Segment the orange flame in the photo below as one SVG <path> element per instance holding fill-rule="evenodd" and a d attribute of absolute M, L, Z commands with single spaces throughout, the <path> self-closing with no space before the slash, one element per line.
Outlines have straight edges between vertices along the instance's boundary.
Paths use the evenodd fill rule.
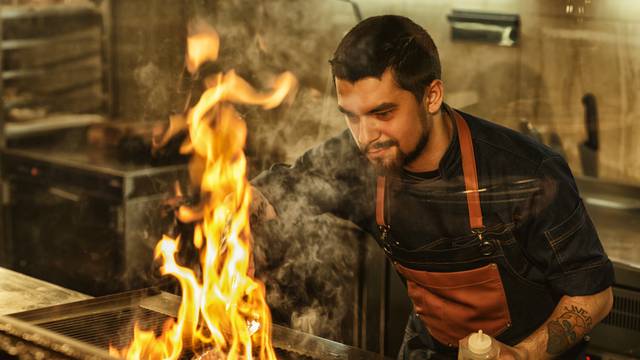
<path fill-rule="evenodd" d="M 203 218 L 195 227 L 194 244 L 200 251 L 201 277 L 197 276 L 192 270 L 177 263 L 175 256 L 181 240 L 164 236 L 156 246 L 155 255 L 164 261 L 160 272 L 177 277 L 182 289 L 182 300 L 177 320 L 167 325 L 165 330 L 157 339 L 152 332 L 135 328 L 133 342 L 123 349 L 110 348 L 110 354 L 131 359 L 177 359 L 183 350 L 185 341 L 190 341 L 193 347 L 205 345 L 224 353 L 228 359 L 252 358 L 256 355 L 260 359 L 276 359 L 271 342 L 271 321 L 269 309 L 266 303 L 264 285 L 250 277 L 251 237 L 249 223 L 250 187 L 246 178 L 246 159 L 243 152 L 247 131 L 246 124 L 230 103 L 253 104 L 269 109 L 278 106 L 296 84 L 294 76 L 286 71 L 276 79 L 274 90 L 268 93 L 258 93 L 233 71 L 216 75 L 215 81 L 207 81 L 208 87 L 198 102 L 188 113 L 187 122 L 189 140 L 181 150 L 193 152 L 194 159 L 190 165 L 204 167 L 190 174 L 200 174 L 199 181 L 203 202 L 196 210 L 182 207 L 178 215 L 188 219 Z M 208 31 L 189 39 L 187 64 L 197 67 L 205 54 L 210 57 L 213 51 L 199 49 L 215 43 L 217 56 L 217 35 Z"/>
<path fill-rule="evenodd" d="M 219 44 L 219 37 L 215 30 L 202 21 L 192 23 L 190 33 L 193 34 L 187 38 L 187 53 L 186 66 L 188 71 L 193 75 L 200 65 L 207 61 L 214 61 L 218 58 Z"/>

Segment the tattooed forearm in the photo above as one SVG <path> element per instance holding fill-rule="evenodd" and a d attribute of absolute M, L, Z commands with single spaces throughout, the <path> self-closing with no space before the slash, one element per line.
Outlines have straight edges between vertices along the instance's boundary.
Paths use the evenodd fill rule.
<path fill-rule="evenodd" d="M 554 355 L 559 355 L 570 348 L 584 336 L 592 327 L 592 320 L 590 314 L 584 309 L 573 305 L 570 307 L 564 307 L 564 312 L 557 319 L 550 321 L 547 325 L 548 334 L 547 353 Z"/>

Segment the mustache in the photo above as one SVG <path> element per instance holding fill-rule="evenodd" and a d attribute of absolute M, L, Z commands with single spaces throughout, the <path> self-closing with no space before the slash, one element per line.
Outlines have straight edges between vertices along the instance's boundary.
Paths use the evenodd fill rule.
<path fill-rule="evenodd" d="M 391 139 L 385 141 L 370 143 L 366 145 L 362 151 L 362 152 L 366 154 L 370 151 L 383 149 L 398 145 L 398 141 Z"/>

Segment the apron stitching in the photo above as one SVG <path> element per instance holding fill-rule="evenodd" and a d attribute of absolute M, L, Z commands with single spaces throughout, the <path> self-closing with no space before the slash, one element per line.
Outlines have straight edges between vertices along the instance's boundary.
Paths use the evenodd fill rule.
<path fill-rule="evenodd" d="M 472 286 L 480 285 L 489 283 L 494 282 L 500 282 L 499 279 L 488 279 L 490 280 L 485 280 L 481 282 L 474 283 L 455 286 L 436 286 L 424 285 L 415 281 L 410 281 L 426 289 L 457 289 Z"/>

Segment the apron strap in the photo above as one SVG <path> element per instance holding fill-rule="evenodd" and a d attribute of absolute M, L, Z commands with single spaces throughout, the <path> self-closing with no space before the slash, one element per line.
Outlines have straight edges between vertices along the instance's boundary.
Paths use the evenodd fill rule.
<path fill-rule="evenodd" d="M 386 176 L 377 176 L 376 195 L 376 221 L 378 226 L 384 227 L 386 226 L 384 212 L 385 193 L 386 181 Z"/>
<path fill-rule="evenodd" d="M 443 107 L 450 116 L 453 116 L 457 130 L 461 152 L 462 164 L 469 215 L 470 226 L 472 230 L 480 230 L 484 227 L 478 187 L 477 171 L 472 139 L 470 131 L 466 122 L 458 112 L 450 108 L 445 104 Z M 386 176 L 378 176 L 376 188 L 376 221 L 377 225 L 387 227 L 385 220 L 384 208 L 386 181 Z"/>
<path fill-rule="evenodd" d="M 482 213 L 478 188 L 477 170 L 471 134 L 466 122 L 457 111 L 450 109 L 449 114 L 453 115 L 456 123 L 461 152 L 462 163 L 466 194 L 469 214 L 470 226 L 472 230 L 480 229 L 484 228 Z"/>

